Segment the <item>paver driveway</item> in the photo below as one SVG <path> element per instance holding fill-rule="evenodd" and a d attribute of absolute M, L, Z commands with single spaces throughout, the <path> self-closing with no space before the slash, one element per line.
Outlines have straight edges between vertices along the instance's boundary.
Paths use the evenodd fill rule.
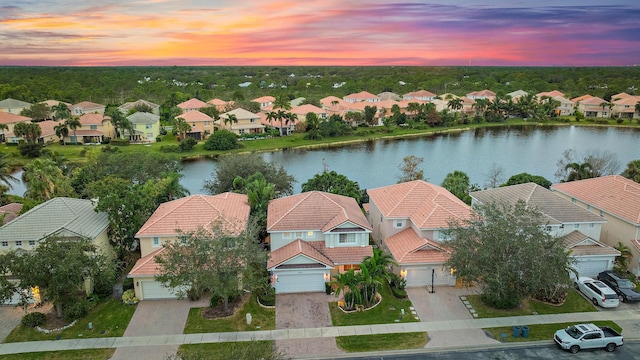
<path fill-rule="evenodd" d="M 9 333 L 18 325 L 20 324 L 21 318 L 25 315 L 24 311 L 20 308 L 12 305 L 0 305 L 0 343 L 4 340 Z"/>
<path fill-rule="evenodd" d="M 203 298 L 198 301 L 180 300 L 149 300 L 140 302 L 124 334 L 124 337 L 133 336 L 144 336 L 163 335 L 182 334 L 184 329 L 190 308 L 195 307 L 207 307 L 209 303 L 209 298 Z M 139 360 L 154 360 L 163 359 L 166 354 L 175 354 L 178 347 L 177 345 L 168 345 L 164 346 L 143 346 L 137 347 L 117 348 L 111 360 L 128 360 L 132 359 Z"/>
<path fill-rule="evenodd" d="M 473 289 L 462 289 L 445 286 L 440 287 L 436 287 L 434 293 L 430 293 L 426 288 L 407 288 L 407 294 L 422 322 L 434 321 L 459 320 L 473 319 L 473 317 L 462 302 L 459 297 L 463 295 L 467 295 L 476 293 Z M 429 332 L 429 341 L 426 346 L 426 348 L 456 345 L 472 345 L 495 344 L 500 342 L 487 336 L 485 332 L 481 329 L 468 329 L 464 330 L 453 330 L 433 331 Z"/>
<path fill-rule="evenodd" d="M 314 328 L 332 326 L 329 310 L 328 303 L 337 300 L 334 296 L 321 293 L 301 293 L 299 294 L 279 294 L 276 298 L 276 329 Z M 276 343 L 277 349 L 288 356 L 292 357 L 339 354 L 344 353 L 336 347 L 335 338 L 317 338 L 313 339 L 278 340 Z"/>

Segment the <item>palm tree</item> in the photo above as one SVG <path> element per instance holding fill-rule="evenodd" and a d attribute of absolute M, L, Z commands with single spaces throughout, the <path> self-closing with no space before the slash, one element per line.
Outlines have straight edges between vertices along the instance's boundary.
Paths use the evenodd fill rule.
<path fill-rule="evenodd" d="M 481 116 L 479 115 L 484 116 L 484 114 L 487 108 L 489 101 L 489 100 L 485 98 L 481 98 L 479 99 L 475 99 L 475 103 L 471 106 L 476 110 L 476 115 Z"/>
<path fill-rule="evenodd" d="M 276 119 L 279 120 L 280 124 L 280 128 L 279 131 L 281 137 L 283 134 L 283 129 L 284 125 L 283 122 L 286 117 L 287 117 L 287 113 L 283 109 L 279 109 L 276 113 Z"/>
<path fill-rule="evenodd" d="M 59 122 L 54 128 L 55 134 L 63 141 L 63 145 L 66 145 L 66 141 L 64 140 L 69 134 L 69 130 L 68 126 L 66 122 Z"/>
<path fill-rule="evenodd" d="M 289 135 L 291 134 L 290 127 L 289 125 L 293 125 L 295 129 L 295 124 L 298 119 L 298 115 L 290 112 L 286 114 L 285 123 L 288 126 L 287 135 Z"/>
<path fill-rule="evenodd" d="M 66 125 L 69 129 L 73 131 L 74 137 L 74 143 L 78 143 L 77 137 L 76 134 L 76 129 L 82 127 L 82 125 L 78 116 L 72 116 L 72 117 L 66 120 Z"/>
<path fill-rule="evenodd" d="M 613 104 L 610 103 L 606 101 L 603 102 L 598 105 L 601 107 L 602 107 L 603 116 L 604 118 L 604 114 L 605 108 L 609 107 L 611 109 L 613 105 Z"/>
<path fill-rule="evenodd" d="M 277 113 L 273 111 L 269 111 L 271 112 L 267 112 L 266 117 L 266 118 L 269 122 L 270 126 L 273 126 L 273 119 L 274 121 L 277 117 Z"/>
<path fill-rule="evenodd" d="M 640 101 L 638 101 L 637 103 L 636 101 L 635 108 L 635 112 L 639 113 L 639 117 L 640 115 Z"/>
<path fill-rule="evenodd" d="M 179 134 L 181 139 L 182 139 L 186 138 L 186 134 L 191 131 L 191 126 L 182 118 L 179 117 L 175 119 L 176 122 L 175 129 L 178 133 Z M 226 124 L 226 120 L 225 118 L 225 122 Z"/>
<path fill-rule="evenodd" d="M 0 153 L 0 182 L 5 183 L 8 189 L 12 189 L 11 181 L 15 181 L 17 180 L 12 174 L 13 170 L 13 166 L 9 158 L 9 153 Z"/>
<path fill-rule="evenodd" d="M 14 134 L 18 137 L 22 137 L 29 143 L 35 143 L 42 133 L 42 129 L 40 127 L 37 123 L 31 123 L 19 122 L 14 127 Z"/>
<path fill-rule="evenodd" d="M 450 110 L 451 109 L 456 112 L 463 108 L 462 99 L 456 98 L 455 98 L 448 101 L 447 106 Z"/>
<path fill-rule="evenodd" d="M 416 117 L 416 116 L 421 109 L 421 105 L 419 103 L 415 102 L 412 102 L 408 104 L 406 109 L 412 116 L 412 118 Z"/>
<path fill-rule="evenodd" d="M 345 309 L 348 310 L 354 309 L 356 302 L 360 302 L 361 298 L 361 294 L 358 288 L 359 280 L 355 273 L 354 269 L 350 269 L 349 271 L 342 273 L 334 275 L 330 285 L 336 285 L 336 289 L 335 296 L 338 297 L 342 293 L 344 294 L 345 304 Z M 347 296 L 348 293 L 351 296 Z"/>
<path fill-rule="evenodd" d="M 225 125 L 225 128 L 228 124 L 231 131 L 231 125 L 234 123 L 238 123 L 238 119 L 236 115 L 234 114 L 227 114 L 226 118 L 222 119 Z"/>
<path fill-rule="evenodd" d="M 56 178 L 63 178 L 62 172 L 51 159 L 35 159 L 32 163 L 24 166 L 23 179 L 26 183 L 26 191 L 23 197 L 43 202 L 49 200 L 54 196 L 56 183 Z"/>
<path fill-rule="evenodd" d="M 635 160 L 628 163 L 626 168 L 621 174 L 622 176 L 634 181 L 638 183 L 640 183 L 640 160 Z"/>
<path fill-rule="evenodd" d="M 630 261 L 633 257 L 633 255 L 630 248 L 622 243 L 619 242 L 615 249 L 619 251 L 621 254 L 615 258 L 615 264 L 618 269 L 623 272 L 626 272 Z"/>
<path fill-rule="evenodd" d="M 127 120 L 124 115 L 117 107 L 113 106 L 109 106 L 105 111 L 104 117 L 102 123 L 110 122 L 114 129 L 114 134 L 117 139 L 121 138 L 120 130 L 124 124 Z"/>
<path fill-rule="evenodd" d="M 594 170 L 592 166 L 589 162 L 585 162 L 580 164 L 575 162 L 566 165 L 564 169 L 569 170 L 569 172 L 565 181 L 566 182 L 587 179 L 596 177 L 594 173 Z"/>
<path fill-rule="evenodd" d="M 54 114 L 56 121 L 64 120 L 65 119 L 69 119 L 71 116 L 71 112 L 67 105 L 65 103 L 59 102 L 58 104 L 53 106 L 52 109 L 54 112 Z"/>

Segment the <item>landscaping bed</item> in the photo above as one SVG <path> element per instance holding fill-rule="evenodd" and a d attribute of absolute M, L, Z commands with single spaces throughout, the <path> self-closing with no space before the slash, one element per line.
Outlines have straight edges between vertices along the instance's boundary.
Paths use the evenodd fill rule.
<path fill-rule="evenodd" d="M 553 340 L 553 336 L 556 331 L 565 328 L 570 325 L 576 325 L 575 321 L 570 323 L 563 323 L 541 324 L 527 325 L 529 329 L 528 337 L 524 339 L 521 335 L 517 338 L 513 337 L 513 327 L 503 327 L 487 328 L 482 330 L 487 332 L 495 339 L 504 342 L 521 342 L 530 341 Z M 593 323 L 599 326 L 607 326 L 619 332 L 623 329 L 616 323 L 612 321 L 594 321 Z M 507 336 L 503 338 L 502 333 Z"/>
<path fill-rule="evenodd" d="M 259 305 L 254 294 L 249 294 L 244 301 L 235 304 L 239 306 L 231 316 L 215 317 L 216 315 L 227 315 L 217 308 L 223 307 L 221 303 L 215 308 L 194 308 L 190 309 L 189 314 L 184 331 L 185 334 L 197 333 L 220 332 L 246 331 L 257 330 L 270 330 L 275 329 L 275 309 L 271 308 L 266 308 Z M 250 313 L 252 317 L 251 325 L 246 325 L 246 313 Z"/>

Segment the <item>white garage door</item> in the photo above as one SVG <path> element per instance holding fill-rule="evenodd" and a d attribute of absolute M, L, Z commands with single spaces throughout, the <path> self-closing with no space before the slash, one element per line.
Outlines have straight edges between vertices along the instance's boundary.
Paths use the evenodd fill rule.
<path fill-rule="evenodd" d="M 324 272 L 314 271 L 306 271 L 302 270 L 300 271 L 276 272 L 277 278 L 275 285 L 276 293 L 313 292 L 321 292 L 325 291 L 325 287 Z"/>
<path fill-rule="evenodd" d="M 589 277 L 596 278 L 599 273 L 605 270 L 610 270 L 609 265 L 611 262 L 606 259 L 601 259 L 581 258 L 577 257 L 574 266 L 580 276 L 584 276 Z M 575 276 L 573 273 L 571 277 Z"/>
<path fill-rule="evenodd" d="M 450 285 L 455 284 L 452 276 L 449 271 L 445 271 L 441 266 L 437 265 L 432 267 L 427 266 L 423 267 L 406 267 L 407 273 L 406 279 L 407 283 L 406 287 L 415 287 L 432 286 L 432 269 L 434 269 L 433 284 L 437 286 L 442 285 Z"/>
<path fill-rule="evenodd" d="M 176 299 L 177 297 L 170 289 L 162 286 L 160 282 L 152 281 L 141 281 L 140 284 L 142 288 L 141 292 L 142 294 L 143 300 L 164 299 Z"/>

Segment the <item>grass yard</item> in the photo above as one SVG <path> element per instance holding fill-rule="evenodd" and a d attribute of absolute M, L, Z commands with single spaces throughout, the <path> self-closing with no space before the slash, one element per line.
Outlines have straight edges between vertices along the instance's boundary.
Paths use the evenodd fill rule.
<path fill-rule="evenodd" d="M 529 334 L 528 338 L 524 338 L 521 336 L 517 338 L 513 338 L 513 327 L 500 327 L 483 329 L 496 339 L 503 342 L 521 342 L 530 341 L 553 340 L 553 336 L 556 331 L 568 327 L 566 326 L 577 324 L 574 322 L 572 323 L 560 323 L 546 324 L 528 325 L 529 329 Z M 623 329 L 616 323 L 612 321 L 597 321 L 593 323 L 599 326 L 607 326 L 619 332 Z M 502 338 L 500 334 L 506 334 L 507 338 Z"/>
<path fill-rule="evenodd" d="M 346 314 L 339 309 L 336 302 L 329 303 L 330 312 L 333 326 L 359 325 L 374 324 L 393 323 L 400 319 L 400 322 L 418 322 L 411 314 L 409 309 L 412 305 L 410 299 L 396 299 L 392 294 L 388 286 L 385 284 L 378 289 L 382 297 L 381 303 L 376 307 L 370 310 Z M 401 309 L 404 309 L 405 315 L 401 318 Z"/>
<path fill-rule="evenodd" d="M 74 350 L 51 352 L 41 352 L 25 353 L 5 355 L 0 355 L 0 360 L 105 360 L 110 359 L 115 351 L 115 349 L 90 349 L 86 350 Z"/>
<path fill-rule="evenodd" d="M 220 360 L 235 359 L 271 359 L 270 354 L 274 353 L 275 341 L 252 341 L 250 342 L 238 342 L 216 343 L 181 345 L 178 351 L 178 355 L 185 356 L 196 359 Z"/>
<path fill-rule="evenodd" d="M 218 332 L 248 331 L 255 330 L 270 330 L 275 329 L 275 309 L 269 309 L 261 307 L 257 302 L 255 294 L 251 294 L 249 298 L 239 310 L 231 317 L 216 319 L 210 319 L 204 318 L 201 313 L 202 308 L 191 308 L 184 331 L 185 334 L 197 333 Z M 246 324 L 246 313 L 251 313 L 252 317 L 252 322 L 250 326 Z"/>
<path fill-rule="evenodd" d="M 593 305 L 574 289 L 570 289 L 568 293 L 567 298 L 564 304 L 560 306 L 551 305 L 531 299 L 524 300 L 519 307 L 513 309 L 505 310 L 491 308 L 482 302 L 479 295 L 468 295 L 466 297 L 478 314 L 478 318 L 487 318 L 498 317 L 530 315 L 534 313 L 543 314 L 573 313 L 576 312 L 593 312 L 598 310 Z"/>
<path fill-rule="evenodd" d="M 13 342 L 36 341 L 62 339 L 75 339 L 81 337 L 86 338 L 109 337 L 121 337 L 126 329 L 132 316 L 135 311 L 136 307 L 129 305 L 124 305 L 118 300 L 110 298 L 102 302 L 92 309 L 86 317 L 78 320 L 74 326 L 63 331 L 46 334 L 39 332 L 33 328 L 26 328 L 19 324 L 7 337 L 4 342 L 7 343 Z M 90 321 L 93 326 L 93 330 L 87 329 Z"/>
<path fill-rule="evenodd" d="M 401 350 L 423 348 L 427 342 L 427 332 L 415 332 L 413 333 L 405 333 L 383 334 L 370 335 L 350 336 L 336 337 L 336 343 L 338 347 L 348 352 L 364 352 L 390 350 Z"/>

